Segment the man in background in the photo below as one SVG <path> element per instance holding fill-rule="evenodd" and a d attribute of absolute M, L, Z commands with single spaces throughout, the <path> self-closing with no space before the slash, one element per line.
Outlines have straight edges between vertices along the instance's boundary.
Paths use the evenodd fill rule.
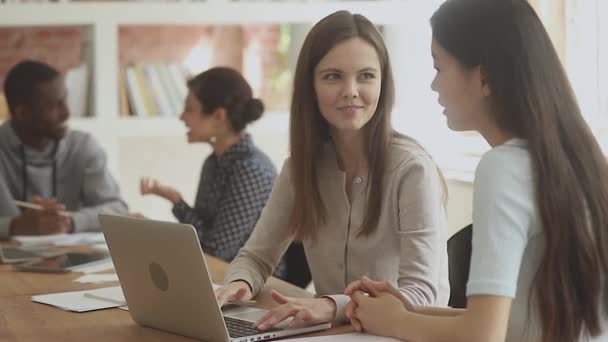
<path fill-rule="evenodd" d="M 118 185 L 107 169 L 105 152 L 89 134 L 67 128 L 69 113 L 66 102 L 66 89 L 63 77 L 58 70 L 47 64 L 35 61 L 22 61 L 12 68 L 5 79 L 4 90 L 10 114 L 9 119 L 0 126 L 0 239 L 6 239 L 13 235 L 36 235 L 93 231 L 99 230 L 98 213 L 127 214 L 127 206 L 121 198 Z"/>

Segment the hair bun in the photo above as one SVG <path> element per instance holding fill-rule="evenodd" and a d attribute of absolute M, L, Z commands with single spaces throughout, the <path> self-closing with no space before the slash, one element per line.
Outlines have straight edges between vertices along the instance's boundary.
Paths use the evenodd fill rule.
<path fill-rule="evenodd" d="M 264 111 L 264 105 L 262 101 L 256 98 L 252 98 L 246 103 L 245 108 L 246 118 L 248 121 L 248 123 L 259 119 L 262 115 Z"/>

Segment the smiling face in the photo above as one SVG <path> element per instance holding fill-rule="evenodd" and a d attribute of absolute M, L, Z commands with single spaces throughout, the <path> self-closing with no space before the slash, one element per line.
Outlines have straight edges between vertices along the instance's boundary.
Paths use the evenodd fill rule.
<path fill-rule="evenodd" d="M 314 69 L 314 86 L 318 107 L 322 115 L 331 126 L 333 131 L 357 131 L 367 124 L 373 116 L 377 108 L 381 90 L 381 67 L 378 55 L 374 47 L 361 38 L 352 38 L 336 45 L 323 57 Z"/>
<path fill-rule="evenodd" d="M 487 85 L 483 80 L 480 66 L 471 68 L 467 68 L 433 39 L 432 46 L 432 54 L 436 71 L 436 75 L 431 85 L 432 90 L 438 93 L 438 103 L 445 108 L 444 113 L 447 118 L 447 123 L 450 129 L 457 131 L 474 130 L 479 130 L 481 123 L 485 122 L 488 118 L 486 109 L 490 91 Z"/>
<path fill-rule="evenodd" d="M 210 142 L 211 138 L 217 135 L 218 130 L 217 127 L 218 123 L 215 116 L 211 113 L 204 113 L 202 105 L 195 95 L 189 90 L 185 103 L 184 110 L 180 117 L 188 129 L 187 135 L 189 143 L 196 142 Z"/>

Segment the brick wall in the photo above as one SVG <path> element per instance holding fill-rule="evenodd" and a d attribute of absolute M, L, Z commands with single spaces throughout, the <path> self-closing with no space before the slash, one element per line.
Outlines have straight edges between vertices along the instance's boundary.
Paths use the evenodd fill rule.
<path fill-rule="evenodd" d="M 63 71 L 78 66 L 84 58 L 84 44 L 85 30 L 79 27 L 46 27 L 42 28 L 20 27 L 18 28 L 0 28 L 0 81 L 3 85 L 5 75 L 10 68 L 22 59 L 33 59 L 45 61 Z M 143 26 L 125 26 L 119 28 L 119 63 L 122 65 L 135 62 L 145 63 L 150 62 L 176 63 L 181 62 L 187 57 L 191 49 L 201 41 L 213 44 L 214 27 L 208 26 L 147 25 Z M 243 49 L 256 40 L 260 46 L 260 60 L 262 67 L 262 88 L 257 91 L 266 103 L 268 109 L 284 109 L 287 102 L 284 95 L 288 90 L 272 88 L 272 79 L 283 64 L 280 54 L 276 51 L 281 27 L 277 25 L 252 25 L 243 27 L 240 47 L 229 45 L 224 41 L 217 49 Z M 215 60 L 215 64 L 224 64 Z"/>
<path fill-rule="evenodd" d="M 48 63 L 63 71 L 78 66 L 83 57 L 83 30 L 79 27 L 68 27 L 39 28 L 35 27 L 7 28 L 0 28 L 0 84 L 4 84 L 4 79 L 7 73 L 15 64 L 24 59 L 29 59 L 40 60 Z"/>

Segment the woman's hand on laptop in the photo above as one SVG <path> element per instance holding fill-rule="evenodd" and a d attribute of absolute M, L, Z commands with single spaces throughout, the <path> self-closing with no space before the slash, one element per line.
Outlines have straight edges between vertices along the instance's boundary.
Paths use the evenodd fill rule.
<path fill-rule="evenodd" d="M 244 281 L 235 281 L 230 283 L 229 283 L 222 286 L 215 291 L 216 296 L 220 307 L 228 303 L 237 301 L 242 302 L 250 300 L 253 296 L 250 286 Z"/>
<path fill-rule="evenodd" d="M 331 298 L 293 298 L 284 296 L 273 290 L 272 293 L 272 298 L 280 305 L 273 309 L 266 315 L 256 323 L 256 327 L 261 330 L 266 330 L 278 324 L 288 318 L 293 316 L 293 320 L 290 324 L 290 327 L 299 327 L 303 325 L 310 325 L 328 322 L 334 320 L 336 313 L 336 304 Z"/>

